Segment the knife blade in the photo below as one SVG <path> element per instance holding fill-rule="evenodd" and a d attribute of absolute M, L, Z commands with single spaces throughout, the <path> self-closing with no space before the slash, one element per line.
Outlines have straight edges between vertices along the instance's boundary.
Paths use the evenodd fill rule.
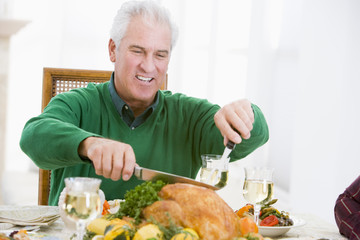
<path fill-rule="evenodd" d="M 150 169 L 136 166 L 134 172 L 134 174 L 138 179 L 148 181 L 153 181 L 161 180 L 167 183 L 186 183 L 204 187 L 214 190 L 219 190 L 220 188 L 201 182 L 197 181 L 193 179 L 181 176 L 168 173 L 160 171 Z"/>

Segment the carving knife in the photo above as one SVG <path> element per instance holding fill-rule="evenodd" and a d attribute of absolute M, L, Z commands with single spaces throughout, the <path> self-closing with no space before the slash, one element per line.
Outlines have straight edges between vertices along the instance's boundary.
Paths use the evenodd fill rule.
<path fill-rule="evenodd" d="M 204 187 L 214 190 L 219 190 L 220 188 L 189 178 L 164 172 L 159 171 L 141 167 L 136 166 L 135 169 L 134 174 L 138 179 L 146 181 L 153 181 L 161 180 L 167 183 L 186 183 Z"/>

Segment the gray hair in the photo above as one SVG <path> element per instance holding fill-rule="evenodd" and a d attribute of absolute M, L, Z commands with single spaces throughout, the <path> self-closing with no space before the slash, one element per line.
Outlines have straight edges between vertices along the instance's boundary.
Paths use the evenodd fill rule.
<path fill-rule="evenodd" d="M 167 23 L 171 31 L 171 49 L 175 46 L 177 39 L 178 35 L 178 31 L 177 27 L 173 21 L 171 20 L 169 11 L 165 8 L 152 1 L 129 1 L 124 3 L 118 11 L 114 19 L 112 27 L 110 31 L 110 38 L 114 41 L 117 48 L 119 47 L 121 41 L 125 34 L 127 30 L 128 25 L 133 17 L 141 15 L 140 16 L 154 20 L 159 23 Z"/>

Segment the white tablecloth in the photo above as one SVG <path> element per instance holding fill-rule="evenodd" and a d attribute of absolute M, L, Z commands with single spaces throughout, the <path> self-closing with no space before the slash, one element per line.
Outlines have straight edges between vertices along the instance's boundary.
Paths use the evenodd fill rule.
<path fill-rule="evenodd" d="M 303 240 L 308 239 L 317 239 L 346 240 L 346 238 L 339 233 L 337 226 L 324 221 L 318 217 L 314 215 L 306 214 L 296 214 L 297 217 L 305 220 L 306 224 L 300 227 L 291 229 L 290 231 L 283 235 L 273 239 L 299 239 Z"/>

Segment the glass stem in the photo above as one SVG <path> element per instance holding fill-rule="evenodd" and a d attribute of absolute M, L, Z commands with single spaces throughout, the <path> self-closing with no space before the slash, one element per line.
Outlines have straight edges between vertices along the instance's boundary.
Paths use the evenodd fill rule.
<path fill-rule="evenodd" d="M 84 223 L 86 222 L 81 221 L 77 221 L 76 224 L 77 232 L 76 236 L 77 234 L 77 240 L 83 240 L 84 235 L 85 231 L 86 224 Z"/>
<path fill-rule="evenodd" d="M 254 220 L 257 226 L 258 224 L 259 226 L 259 218 L 261 206 L 260 204 L 255 204 L 254 209 Z"/>

